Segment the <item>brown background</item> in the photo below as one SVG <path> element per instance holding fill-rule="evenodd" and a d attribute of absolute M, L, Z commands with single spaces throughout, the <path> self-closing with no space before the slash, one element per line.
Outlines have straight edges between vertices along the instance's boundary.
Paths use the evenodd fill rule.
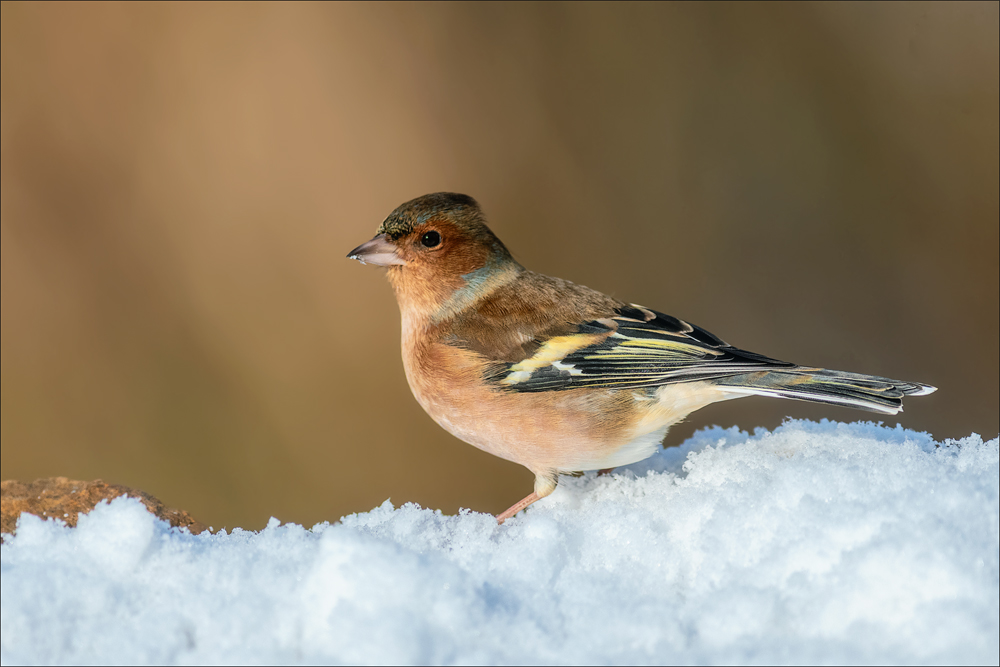
<path fill-rule="evenodd" d="M 431 191 L 456 190 L 479 198 L 496 230 L 524 265 L 689 319 L 739 346 L 787 360 L 934 383 L 939 393 L 910 401 L 897 421 L 941 438 L 998 433 L 998 4 L 238 5 L 2 4 L 2 476 L 26 480 L 53 475 L 112 481 L 143 489 L 211 524 L 260 528 L 270 516 L 308 524 L 373 507 L 388 497 L 443 509 L 500 510 L 530 490 L 530 473 L 454 440 L 424 415 L 408 391 L 399 358 L 398 312 L 381 270 L 344 259 L 398 203 Z M 706 408 L 669 436 L 674 445 L 702 425 L 776 426 L 785 417 L 871 419 L 868 413 L 756 398 Z"/>

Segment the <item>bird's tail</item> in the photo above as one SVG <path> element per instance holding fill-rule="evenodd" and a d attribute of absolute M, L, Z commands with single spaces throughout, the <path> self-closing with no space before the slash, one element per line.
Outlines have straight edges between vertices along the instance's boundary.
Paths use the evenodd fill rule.
<path fill-rule="evenodd" d="M 715 383 L 728 393 L 750 395 L 761 395 L 809 401 L 850 407 L 887 414 L 898 414 L 902 409 L 902 396 L 929 394 L 936 391 L 936 387 L 919 383 L 895 380 L 882 377 L 815 368 L 798 367 L 786 370 L 763 371 L 717 379 Z"/>

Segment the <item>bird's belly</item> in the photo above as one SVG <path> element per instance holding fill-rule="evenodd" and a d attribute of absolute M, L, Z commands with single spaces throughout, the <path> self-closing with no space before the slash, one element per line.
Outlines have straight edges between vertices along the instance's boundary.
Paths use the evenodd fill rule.
<path fill-rule="evenodd" d="M 487 385 L 482 378 L 482 362 L 473 353 L 446 345 L 437 345 L 420 356 L 404 357 L 408 381 L 417 401 L 438 424 L 460 439 L 494 455 L 523 465 L 536 473 L 592 470 L 626 465 L 646 458 L 657 450 L 669 426 L 684 418 L 690 411 L 711 401 L 703 401 L 695 407 L 688 398 L 665 404 L 656 390 L 616 390 L 600 388 L 573 389 L 561 391 L 520 393 Z"/>

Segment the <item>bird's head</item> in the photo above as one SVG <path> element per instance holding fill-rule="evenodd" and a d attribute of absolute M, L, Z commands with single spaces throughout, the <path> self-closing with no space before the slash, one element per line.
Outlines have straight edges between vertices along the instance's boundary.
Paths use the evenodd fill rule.
<path fill-rule="evenodd" d="M 351 251 L 347 257 L 364 263 L 388 267 L 388 276 L 402 308 L 415 307 L 438 319 L 455 310 L 457 306 L 487 291 L 500 277 L 520 269 L 505 246 L 486 225 L 484 216 L 477 202 L 469 196 L 455 193 L 434 193 L 414 199 L 399 206 L 381 223 L 374 238 Z"/>

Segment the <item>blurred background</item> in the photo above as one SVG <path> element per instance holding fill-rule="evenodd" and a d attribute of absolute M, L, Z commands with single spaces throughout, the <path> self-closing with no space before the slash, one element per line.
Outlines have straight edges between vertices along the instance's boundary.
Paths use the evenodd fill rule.
<path fill-rule="evenodd" d="M 2 225 L 2 477 L 25 480 L 57 475 L 136 486 L 218 528 L 261 528 L 271 516 L 308 525 L 373 507 L 388 498 L 442 509 L 499 512 L 531 490 L 532 474 L 453 439 L 424 414 L 408 391 L 399 355 L 399 314 L 382 270 L 345 259 L 399 203 L 431 191 L 458 191 L 478 198 L 496 231 L 523 264 L 689 320 L 744 348 L 795 362 L 933 383 L 940 392 L 908 401 L 904 415 L 884 419 L 943 438 L 998 434 L 998 227 L 998 4 L 234 4 L 22 4 L 2 4 Z M 759 397 L 704 408 L 667 437 L 673 446 L 704 425 L 775 428 L 784 418 L 879 419 L 869 413 Z"/>

